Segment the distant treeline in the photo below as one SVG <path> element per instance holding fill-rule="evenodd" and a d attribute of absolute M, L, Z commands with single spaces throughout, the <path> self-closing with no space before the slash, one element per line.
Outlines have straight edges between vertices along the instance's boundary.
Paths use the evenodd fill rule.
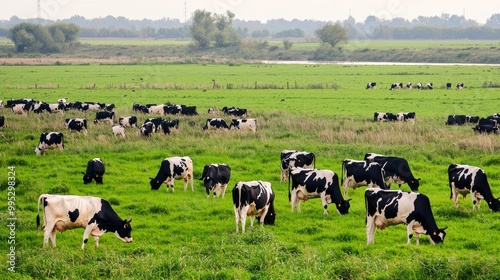
<path fill-rule="evenodd" d="M 370 15 L 362 22 L 358 22 L 352 17 L 340 22 L 348 30 L 350 39 L 500 39 L 500 14 L 493 14 L 484 24 L 456 15 L 443 14 L 439 16 L 426 17 L 420 16 L 412 20 L 397 18 L 385 20 Z M 73 23 L 80 27 L 80 37 L 97 37 L 160 38 L 190 38 L 189 27 L 192 23 L 190 19 L 185 24 L 176 19 L 165 18 L 158 20 L 132 20 L 122 17 L 109 16 L 102 18 L 89 19 L 79 16 L 74 16 L 70 18 L 56 21 L 62 23 Z M 232 25 L 237 31 L 240 38 L 303 38 L 314 37 L 315 31 L 323 27 L 327 21 L 273 19 L 266 22 L 254 21 L 245 21 L 234 19 Z M 50 25 L 56 22 L 44 19 L 21 19 L 15 16 L 8 20 L 0 20 L 0 36 L 8 36 L 10 28 L 22 22 L 39 23 L 43 25 Z"/>

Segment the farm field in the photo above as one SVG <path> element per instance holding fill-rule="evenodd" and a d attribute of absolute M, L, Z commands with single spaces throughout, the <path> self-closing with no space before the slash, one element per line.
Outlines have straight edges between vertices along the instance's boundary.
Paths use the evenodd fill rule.
<path fill-rule="evenodd" d="M 69 111 L 63 114 L 15 115 L 8 109 L 0 109 L 7 122 L 0 132 L 1 193 L 4 197 L 0 212 L 2 222 L 8 219 L 8 166 L 15 169 L 16 188 L 15 273 L 7 272 L 6 256 L 0 279 L 498 279 L 500 244 L 500 214 L 491 212 L 483 201 L 480 210 L 473 212 L 470 194 L 456 208 L 451 200 L 446 168 L 453 163 L 467 164 L 481 167 L 487 174 L 493 195 L 500 196 L 500 135 L 475 135 L 470 125 L 448 127 L 444 124 L 449 114 L 485 116 L 500 112 L 500 89 L 485 86 L 499 83 L 500 66 L 399 66 L 242 64 L 238 65 L 186 64 L 102 65 L 23 66 L 0 66 L 0 100 L 30 98 L 52 103 L 63 97 L 71 101 L 94 101 L 116 104 L 116 116 L 136 115 L 141 123 L 153 115 L 134 113 L 131 104 L 168 103 L 197 106 L 199 116 L 163 116 L 180 120 L 179 131 L 167 135 L 155 134 L 149 139 L 139 137 L 137 129 L 127 128 L 127 139 L 113 138 L 109 124 L 93 124 L 95 113 Z M 447 228 L 444 243 L 432 246 L 424 235 L 419 246 L 406 244 L 406 226 L 399 225 L 375 232 L 375 244 L 366 246 L 364 187 L 349 190 L 351 207 L 347 215 L 338 215 L 333 204 L 328 207 L 330 215 L 324 216 L 319 198 L 301 203 L 301 213 L 292 213 L 288 198 L 288 183 L 280 183 L 280 152 L 286 148 L 316 153 L 316 168 L 332 170 L 341 176 L 341 161 L 346 158 L 361 159 L 368 151 L 407 158 L 415 178 L 421 178 L 419 191 L 429 197 L 437 226 Z M 43 246 L 43 235 L 36 230 L 37 198 L 42 193 L 98 196 L 107 200 L 122 219 L 132 218 L 133 243 L 125 244 L 110 233 L 103 235 L 97 248 L 91 238 L 82 252 L 81 247 L 83 228 L 57 233 L 57 247 Z M 237 181 L 269 180 L 276 194 L 276 225 L 261 228 L 257 224 L 245 234 L 236 234 L 231 190 Z M 155 176 L 163 159 L 172 156 L 190 156 L 194 163 L 195 192 L 183 191 L 182 181 L 175 181 L 175 192 L 167 192 L 164 184 L 157 192 L 150 189 L 149 178 Z M 256 118 L 258 127 L 256 134 L 233 131 L 202 131 L 210 107 L 219 108 L 215 115 L 230 121 L 220 110 L 225 106 L 247 108 L 249 118 Z M 224 198 L 207 198 L 200 178 L 204 164 L 226 162 L 232 169 L 231 179 Z M 53 150 L 42 156 L 35 156 L 34 150 L 43 131 L 62 131 L 65 136 L 65 152 Z M 88 160 L 100 157 L 106 166 L 103 185 L 84 185 L 82 179 Z M 416 112 L 416 123 L 374 123 L 373 112 Z M 65 118 L 84 117 L 89 121 L 88 136 L 71 133 L 64 126 Z M 434 90 L 389 90 L 391 83 L 434 83 Z M 0 230 L 0 250 L 5 257 L 10 251 L 10 232 L 4 223 Z M 463 90 L 445 90 L 446 82 L 466 84 Z M 377 82 L 377 89 L 365 90 L 366 82 Z"/>

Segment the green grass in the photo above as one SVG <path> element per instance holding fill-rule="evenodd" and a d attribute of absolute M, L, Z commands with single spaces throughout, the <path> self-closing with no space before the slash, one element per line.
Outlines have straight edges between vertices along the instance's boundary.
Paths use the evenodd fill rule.
<path fill-rule="evenodd" d="M 498 77 L 499 67 L 430 66 L 252 65 L 92 65 L 35 66 L 0 66 L 2 100 L 26 97 L 51 102 L 63 97 L 71 101 L 96 101 L 117 104 L 116 114 L 120 116 L 132 115 L 132 103 L 173 103 L 197 106 L 200 116 L 180 117 L 180 131 L 166 135 L 155 135 L 150 139 L 140 138 L 135 129 L 127 129 L 127 139 L 115 139 L 108 124 L 91 124 L 95 114 L 71 111 L 61 115 L 14 115 L 4 108 L 0 113 L 6 117 L 6 126 L 0 133 L 0 190 L 7 201 L 7 166 L 16 166 L 16 266 L 16 275 L 0 270 L 0 278 L 39 279 L 415 279 L 496 279 L 498 274 L 499 214 L 490 212 L 484 202 L 480 211 L 473 212 L 470 196 L 466 197 L 456 209 L 451 200 L 446 171 L 451 162 L 481 166 L 488 176 L 493 195 L 500 195 L 500 137 L 496 135 L 474 135 L 470 126 L 450 127 L 443 125 L 448 114 L 467 114 L 483 116 L 498 112 L 499 97 L 496 89 L 482 87 L 483 83 Z M 415 176 L 421 178 L 420 192 L 429 196 L 438 227 L 448 226 L 445 243 L 433 247 L 424 236 L 420 246 L 406 244 L 406 228 L 402 225 L 376 231 L 374 245 L 366 246 L 364 188 L 349 191 L 351 206 L 349 215 L 341 216 L 329 205 L 330 215 L 324 216 L 319 198 L 301 204 L 302 214 L 291 213 L 287 183 L 280 183 L 279 152 L 284 149 L 295 149 L 315 152 L 317 168 L 341 172 L 341 161 L 346 158 L 360 159 L 368 152 L 400 156 L 408 160 Z M 100 246 L 96 249 L 92 239 L 81 252 L 82 228 L 57 234 L 57 248 L 43 247 L 43 235 L 36 232 L 37 197 L 43 193 L 50 193 L 99 196 L 110 201 L 121 218 L 132 218 L 134 243 L 125 244 L 109 233 L 101 237 Z M 204 164 L 225 162 L 233 168 L 230 185 L 224 199 L 207 199 L 201 181 L 195 180 L 195 192 L 182 190 L 182 182 L 176 181 L 176 191 L 167 193 L 163 185 L 158 191 L 150 191 L 149 178 L 155 176 L 164 157 L 186 155 L 194 159 L 194 179 L 200 178 Z M 263 180 L 271 182 L 276 194 L 276 226 L 255 227 L 244 235 L 235 234 L 235 223 L 230 191 L 237 181 Z M 235 106 L 249 109 L 249 116 L 258 119 L 258 133 L 206 132 L 201 129 L 211 107 Z M 50 150 L 47 155 L 36 157 L 33 152 L 40 132 L 60 129 L 66 136 L 65 152 Z M 87 161 L 99 156 L 105 164 L 104 185 L 83 185 L 81 172 L 85 171 Z M 417 123 L 373 123 L 374 111 L 416 111 Z M 90 120 L 88 136 L 69 133 L 64 127 L 64 118 L 85 117 Z M 390 82 L 434 82 L 436 90 L 388 91 Z M 8 229 L 3 225 L 0 229 L 0 252 L 8 254 Z M 439 88 L 448 81 L 466 83 L 466 89 L 459 91 Z M 337 89 L 307 89 L 306 84 L 330 83 L 338 85 Z M 256 82 L 263 84 L 277 84 L 278 89 L 252 89 Z M 367 81 L 377 81 L 378 89 L 364 90 Z M 0 209 L 2 220 L 7 218 L 7 202 Z M 246 87 L 226 89 L 228 83 Z M 212 78 L 222 86 L 213 90 Z M 150 115 L 137 115 L 140 123 Z M 285 88 L 287 82 L 298 87 Z"/>

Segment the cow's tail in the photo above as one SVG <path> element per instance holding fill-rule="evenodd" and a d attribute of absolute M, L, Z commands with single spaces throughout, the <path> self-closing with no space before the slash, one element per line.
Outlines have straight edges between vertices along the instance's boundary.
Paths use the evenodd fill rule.
<path fill-rule="evenodd" d="M 39 233 L 40 223 L 40 218 L 39 211 L 40 213 L 39 205 L 40 207 L 40 202 L 45 199 L 45 196 L 44 195 L 40 195 L 39 199 L 38 197 L 37 214 L 36 220 L 37 226 L 37 234 Z"/>
<path fill-rule="evenodd" d="M 316 157 L 314 153 L 313 154 L 313 169 L 317 168 L 316 167 L 316 164 L 315 163 Z"/>
<path fill-rule="evenodd" d="M 291 192 L 290 188 L 291 180 L 291 171 L 289 167 L 288 172 L 288 194 L 289 202 L 291 202 Z"/>
<path fill-rule="evenodd" d="M 345 167 L 345 160 L 343 160 L 342 163 L 342 172 L 341 183 L 342 187 L 344 184 L 344 180 L 345 176 L 344 172 L 346 171 L 344 171 Z"/>

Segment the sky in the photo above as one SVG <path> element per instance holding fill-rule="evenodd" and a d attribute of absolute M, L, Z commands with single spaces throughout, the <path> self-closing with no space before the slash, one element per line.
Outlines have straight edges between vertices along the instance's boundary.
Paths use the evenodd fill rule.
<path fill-rule="evenodd" d="M 110 15 L 115 17 L 122 16 L 129 19 L 150 19 L 155 20 L 163 18 L 177 19 L 184 23 L 186 18 L 189 20 L 193 12 L 198 9 L 208 11 L 213 13 L 222 14 L 229 10 L 235 14 L 235 18 L 241 20 L 254 20 L 265 22 L 270 19 L 287 19 L 331 21 L 344 20 L 351 16 L 355 18 L 357 22 L 363 22 L 370 14 L 382 19 L 390 19 L 399 17 L 411 20 L 420 16 L 439 16 L 444 13 L 452 15 L 465 15 L 466 19 L 473 19 L 482 24 L 495 13 L 500 13 L 500 1 L 496 0 L 369 0 L 311 0 L 307 1 L 291 0 L 150 0 L 0 0 L 0 20 L 9 20 L 13 15 L 22 19 L 37 18 L 38 10 L 38 2 L 40 2 L 40 14 L 42 18 L 51 20 L 66 19 L 76 15 L 82 16 L 88 19 L 103 17 Z"/>

